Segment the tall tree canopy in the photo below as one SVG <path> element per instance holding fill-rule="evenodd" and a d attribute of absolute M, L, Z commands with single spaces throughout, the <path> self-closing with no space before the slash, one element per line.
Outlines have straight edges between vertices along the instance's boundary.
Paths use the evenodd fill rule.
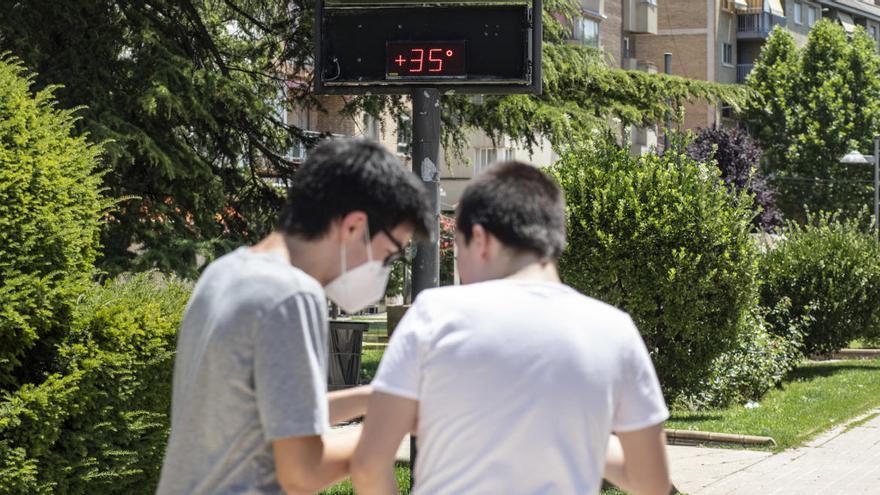
<path fill-rule="evenodd" d="M 764 150 L 764 169 L 780 191 L 779 204 L 788 218 L 805 219 L 805 210 L 843 210 L 852 214 L 870 204 L 872 175 L 870 167 L 839 164 L 840 158 L 853 148 L 867 154 L 872 148 L 872 139 L 880 130 L 880 61 L 874 40 L 860 27 L 850 37 L 839 24 L 823 19 L 812 30 L 804 47 L 797 48 L 790 33 L 781 29 L 774 30 L 746 84 L 754 91 L 746 113 L 750 129 Z"/>
<path fill-rule="evenodd" d="M 103 268 L 112 271 L 153 267 L 194 276 L 196 255 L 212 256 L 268 232 L 280 203 L 282 193 L 258 178 L 261 167 L 286 176 L 295 167 L 283 152 L 302 136 L 302 130 L 282 123 L 277 110 L 283 94 L 299 104 L 321 106 L 309 89 L 314 3 L 307 0 L 84 0 L 14 0 L 0 4 L 0 51 L 9 51 L 36 73 L 37 88 L 61 83 L 57 95 L 63 107 L 84 106 L 78 126 L 105 145 L 106 184 L 110 195 L 120 199 L 105 228 Z M 612 116 L 625 124 L 659 122 L 669 107 L 694 98 L 721 99 L 737 107 L 745 103 L 745 89 L 668 76 L 609 69 L 601 52 L 565 43 L 567 30 L 557 18 L 575 15 L 575 7 L 566 0 L 545 1 L 544 62 L 544 93 L 538 96 L 487 97 L 480 105 L 462 95 L 443 97 L 444 143 L 451 149 L 464 143 L 467 127 L 477 127 L 494 136 L 506 134 L 531 147 L 539 135 L 563 146 L 571 136 L 606 125 Z M 347 111 L 403 113 L 408 110 L 404 98 L 371 96 L 350 99 Z M 288 85 L 284 74 L 305 75 L 302 84 Z"/>

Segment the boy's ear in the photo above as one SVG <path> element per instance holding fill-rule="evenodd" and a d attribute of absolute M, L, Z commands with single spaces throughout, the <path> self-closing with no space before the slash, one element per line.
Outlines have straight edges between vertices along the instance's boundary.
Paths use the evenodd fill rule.
<path fill-rule="evenodd" d="M 339 230 L 338 234 L 342 242 L 349 240 L 352 236 L 356 235 L 366 228 L 367 216 L 365 212 L 359 211 L 352 211 L 347 214 L 338 220 Z"/>
<path fill-rule="evenodd" d="M 490 234 L 482 226 L 477 224 L 472 226 L 472 234 L 471 243 L 481 259 L 487 259 L 489 255 L 491 241 Z"/>

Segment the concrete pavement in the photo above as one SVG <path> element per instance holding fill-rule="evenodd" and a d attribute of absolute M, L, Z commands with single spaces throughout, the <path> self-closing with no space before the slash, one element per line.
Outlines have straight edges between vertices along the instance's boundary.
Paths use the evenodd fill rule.
<path fill-rule="evenodd" d="M 843 425 L 823 434 L 804 446 L 775 454 L 764 451 L 729 448 L 714 448 L 683 446 L 668 446 L 673 482 L 680 491 L 689 495 L 880 495 L 880 408 Z M 409 436 L 401 444 L 397 456 L 400 461 L 409 460 Z"/>
<path fill-rule="evenodd" d="M 773 455 L 758 451 L 689 447 L 670 447 L 673 480 L 678 488 L 689 495 L 809 495 L 813 494 L 838 495 L 880 494 L 880 408 L 871 413 L 821 435 L 804 446 Z"/>

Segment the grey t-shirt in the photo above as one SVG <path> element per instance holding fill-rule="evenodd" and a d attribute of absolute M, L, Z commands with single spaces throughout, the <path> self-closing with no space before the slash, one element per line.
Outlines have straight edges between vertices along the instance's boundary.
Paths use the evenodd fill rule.
<path fill-rule="evenodd" d="M 201 276 L 189 301 L 179 334 L 174 374 L 171 420 L 172 426 L 157 495 L 204 494 L 282 494 L 276 475 L 271 441 L 281 438 L 321 434 L 328 429 L 327 383 L 328 337 L 326 302 L 323 290 L 318 282 L 277 255 L 253 252 L 247 248 L 241 248 L 213 262 Z"/>

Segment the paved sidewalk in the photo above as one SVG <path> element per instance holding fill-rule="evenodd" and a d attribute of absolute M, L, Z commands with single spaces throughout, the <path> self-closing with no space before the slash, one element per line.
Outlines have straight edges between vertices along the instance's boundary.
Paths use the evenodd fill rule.
<path fill-rule="evenodd" d="M 689 495 L 808 495 L 812 494 L 837 495 L 880 494 L 880 408 L 862 418 L 871 418 L 862 424 L 855 426 L 859 419 L 850 423 L 851 427 L 842 426 L 825 433 L 803 447 L 789 450 L 773 455 L 764 452 L 740 450 L 687 447 L 670 447 L 673 480 L 678 488 Z"/>
<path fill-rule="evenodd" d="M 803 447 L 774 454 L 764 451 L 727 448 L 714 448 L 679 446 L 668 446 L 673 482 L 680 491 L 688 495 L 880 495 L 880 408 L 860 418 L 856 419 L 847 425 L 836 428 L 818 437 Z M 409 460 L 409 437 L 407 436 L 398 450 L 397 458 L 401 461 Z"/>

